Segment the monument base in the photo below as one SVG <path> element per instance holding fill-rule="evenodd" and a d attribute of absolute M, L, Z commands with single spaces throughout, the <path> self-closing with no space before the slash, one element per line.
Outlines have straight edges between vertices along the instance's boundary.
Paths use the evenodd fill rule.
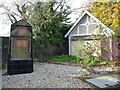
<path fill-rule="evenodd" d="M 7 74 L 9 75 L 20 74 L 29 73 L 33 72 L 33 60 L 9 60 L 8 63 Z"/>

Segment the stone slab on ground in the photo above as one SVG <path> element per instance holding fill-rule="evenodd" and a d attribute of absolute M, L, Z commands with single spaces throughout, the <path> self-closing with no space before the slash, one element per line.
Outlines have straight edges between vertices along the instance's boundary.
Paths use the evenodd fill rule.
<path fill-rule="evenodd" d="M 96 86 L 101 87 L 99 88 L 104 88 L 118 84 L 118 83 L 120 80 L 114 78 L 109 76 L 105 76 L 103 77 L 94 78 L 90 79 L 86 79 L 86 81 L 95 85 Z"/>

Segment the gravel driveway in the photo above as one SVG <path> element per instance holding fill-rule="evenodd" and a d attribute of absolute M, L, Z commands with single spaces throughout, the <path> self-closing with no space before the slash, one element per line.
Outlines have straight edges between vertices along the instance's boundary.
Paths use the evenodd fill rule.
<path fill-rule="evenodd" d="M 10 75 L 4 76 L 2 76 L 2 84 L 3 88 L 90 88 L 93 86 L 91 86 L 77 78 L 78 77 L 84 72 L 82 68 L 83 67 L 79 67 L 64 65 L 51 64 L 45 63 L 40 63 L 36 62 L 38 63 L 34 63 L 34 71 L 33 73 L 25 74 L 14 75 L 8 76 Z"/>

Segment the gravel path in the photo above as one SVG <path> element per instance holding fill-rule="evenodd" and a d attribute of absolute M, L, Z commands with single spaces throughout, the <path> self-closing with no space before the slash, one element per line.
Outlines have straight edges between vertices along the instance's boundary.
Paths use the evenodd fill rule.
<path fill-rule="evenodd" d="M 84 72 L 82 68 L 82 67 L 69 66 L 65 65 L 50 64 L 46 63 L 34 63 L 34 71 L 33 73 L 25 74 L 14 75 L 8 76 L 10 75 L 4 76 L 2 76 L 2 84 L 3 88 L 90 88 L 93 86 L 91 86 L 77 78 L 78 77 Z"/>

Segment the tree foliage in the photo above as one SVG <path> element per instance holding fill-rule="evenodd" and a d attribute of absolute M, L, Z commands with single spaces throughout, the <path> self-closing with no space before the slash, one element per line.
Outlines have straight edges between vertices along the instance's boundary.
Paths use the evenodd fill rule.
<path fill-rule="evenodd" d="M 92 3 L 91 6 L 90 5 L 88 10 L 102 22 L 107 25 L 107 26 L 113 30 L 118 33 L 119 31 L 120 33 L 120 2 L 94 2 L 96 3 Z"/>
<path fill-rule="evenodd" d="M 103 23 L 107 26 L 116 33 L 111 37 L 110 35 L 109 38 L 112 38 L 114 42 L 115 38 L 116 40 L 114 43 L 115 44 L 116 42 L 116 46 L 118 42 L 119 44 L 119 41 L 116 41 L 118 40 L 118 36 L 120 36 L 120 1 L 116 2 L 97 2 L 91 3 L 88 7 L 88 11 L 94 15 L 96 17 Z M 114 56 L 114 52 L 110 52 L 108 46 L 106 45 L 102 45 L 102 47 L 101 47 L 104 52 L 103 52 L 106 56 L 109 52 L 111 56 L 112 54 L 112 56 L 114 60 L 113 54 Z M 108 36 L 102 35 L 103 36 L 99 35 L 95 37 L 99 39 L 100 38 L 102 42 L 100 42 L 104 44 L 103 42 L 107 42 L 108 40 L 107 41 Z M 103 30 L 100 26 L 100 31 L 101 31 Z M 114 48 L 118 49 L 117 48 L 119 47 L 115 46 Z"/>
<path fill-rule="evenodd" d="M 25 0 L 25 2 L 24 3 L 16 2 L 14 4 L 14 9 L 15 7 L 16 11 L 11 11 L 11 9 L 6 6 L 4 6 L 4 8 L 6 11 L 6 13 L 9 18 L 12 24 L 13 23 L 17 22 L 19 19 L 23 19 L 27 21 L 32 25 L 33 29 L 35 42 L 39 44 L 53 44 L 60 45 L 64 43 L 65 43 L 65 41 L 64 36 L 66 32 L 67 32 L 71 25 L 65 24 L 70 22 L 68 22 L 70 18 L 67 18 L 67 16 L 71 13 L 70 8 L 66 3 L 65 0 L 61 0 L 60 2 L 57 2 L 57 0 L 54 0 L 54 2 L 37 2 L 35 3 L 29 2 Z"/>
<path fill-rule="evenodd" d="M 69 7 L 65 4 L 64 0 L 63 1 L 59 3 L 55 2 L 38 2 L 35 4 L 33 12 L 30 19 L 29 20 L 29 21 L 33 27 L 34 32 L 35 36 L 34 38 L 41 44 L 45 45 L 49 44 L 53 44 L 60 45 L 64 43 L 65 42 L 64 37 L 65 34 L 69 28 L 69 25 L 65 24 L 65 23 L 70 19 L 66 17 L 70 14 Z"/>
<path fill-rule="evenodd" d="M 13 8 L 16 9 L 12 11 L 12 9 L 11 8 L 4 5 L 5 6 L 1 6 L 6 10 L 6 13 L 12 24 L 13 23 L 14 23 L 21 19 L 23 19 L 27 21 L 32 25 L 34 37 L 33 35 L 34 50 L 34 54 L 37 55 L 39 55 L 41 50 L 40 45 L 44 45 L 45 46 L 50 45 L 50 46 L 54 45 L 59 45 L 63 46 L 67 43 L 65 38 L 64 37 L 64 36 L 69 29 L 72 25 L 71 24 L 67 24 L 70 18 L 68 18 L 68 16 L 71 12 L 70 7 L 66 4 L 65 0 L 60 0 L 60 2 L 57 2 L 57 0 L 55 0 L 51 2 L 37 2 L 37 1 L 33 3 L 34 2 L 29 2 L 26 0 L 24 0 L 21 4 L 20 1 L 14 3 Z"/>

